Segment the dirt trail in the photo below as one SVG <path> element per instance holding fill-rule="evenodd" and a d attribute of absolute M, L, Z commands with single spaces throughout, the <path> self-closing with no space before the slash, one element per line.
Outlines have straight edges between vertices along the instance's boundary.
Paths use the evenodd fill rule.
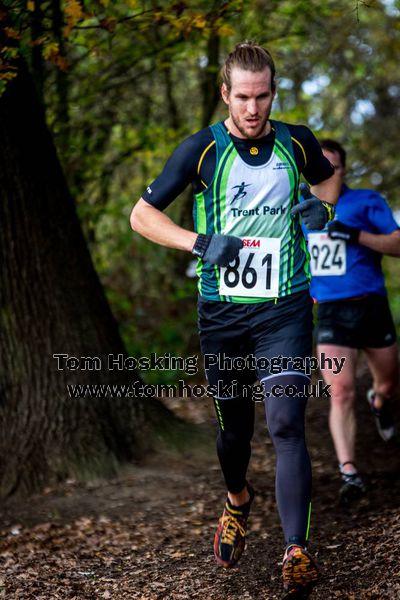
<path fill-rule="evenodd" d="M 0 598 L 40 600 L 67 599 L 159 600 L 164 599 L 189 600 L 273 600 L 281 597 L 280 566 L 283 548 L 280 528 L 274 500 L 274 453 L 265 429 L 263 407 L 259 405 L 250 476 L 257 493 L 252 515 L 247 549 L 238 566 L 227 572 L 216 567 L 212 555 L 212 539 L 224 499 L 223 485 L 212 442 L 209 453 L 196 458 L 156 457 L 141 466 L 128 467 L 113 481 L 84 484 L 69 482 L 55 489 L 49 489 L 25 502 L 7 501 L 0 510 Z M 364 397 L 368 384 L 361 367 L 358 405 L 358 461 L 369 487 L 368 495 L 356 507 L 345 510 L 337 504 L 338 476 L 327 424 L 328 400 L 311 400 L 308 412 L 308 442 L 313 461 L 314 483 L 313 513 L 310 549 L 323 568 L 323 579 L 312 595 L 312 600 L 343 599 L 400 599 L 400 448 L 385 445 L 377 435 Z M 212 412 L 206 401 L 175 402 L 175 410 L 198 421 L 212 422 Z"/>

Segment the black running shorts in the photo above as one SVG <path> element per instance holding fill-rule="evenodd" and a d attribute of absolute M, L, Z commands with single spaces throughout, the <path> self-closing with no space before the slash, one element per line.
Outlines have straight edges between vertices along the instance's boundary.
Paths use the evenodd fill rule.
<path fill-rule="evenodd" d="M 396 332 L 387 298 L 380 295 L 369 295 L 362 298 L 319 303 L 318 308 L 318 324 L 316 328 L 316 344 L 330 344 L 359 349 L 366 348 L 381 348 L 389 346 L 396 342 Z"/>
<path fill-rule="evenodd" d="M 199 299 L 198 306 L 198 324 L 202 354 L 237 358 L 251 356 L 257 359 L 267 359 L 270 363 L 274 359 L 299 357 L 305 359 L 312 355 L 312 300 L 307 290 L 281 298 L 275 301 L 247 304 L 206 301 Z M 206 371 L 209 384 L 215 385 L 219 380 L 228 385 L 232 380 L 237 380 L 239 384 L 249 385 L 274 373 L 270 368 L 238 369 L 221 368 L 221 363 L 210 366 Z M 291 362 L 287 371 L 291 371 Z M 263 360 L 257 362 L 263 364 Z"/>

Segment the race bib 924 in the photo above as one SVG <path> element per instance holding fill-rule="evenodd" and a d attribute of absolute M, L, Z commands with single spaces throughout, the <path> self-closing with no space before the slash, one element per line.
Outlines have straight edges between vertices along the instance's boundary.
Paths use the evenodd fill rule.
<path fill-rule="evenodd" d="M 308 234 L 308 248 L 310 256 L 310 267 L 312 276 L 331 276 L 344 275 L 346 272 L 346 242 L 342 240 L 331 240 L 326 232 L 320 233 L 312 233 Z"/>
<path fill-rule="evenodd" d="M 220 269 L 220 282 L 219 291 L 221 295 L 249 297 L 278 297 L 279 288 L 280 252 L 281 238 L 256 238 L 242 238 L 244 246 L 240 251 L 238 257 L 227 266 Z"/>

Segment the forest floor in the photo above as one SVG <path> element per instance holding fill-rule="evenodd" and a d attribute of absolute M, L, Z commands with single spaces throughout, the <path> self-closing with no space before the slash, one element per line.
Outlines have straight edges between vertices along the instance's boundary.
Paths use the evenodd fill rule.
<path fill-rule="evenodd" d="M 49 488 L 25 501 L 10 499 L 0 508 L 0 598 L 32 600 L 74 599 L 151 600 L 271 600 L 281 598 L 280 562 L 283 554 L 282 538 L 274 497 L 274 452 L 265 428 L 263 406 L 257 405 L 257 428 L 249 477 L 257 492 L 251 515 L 247 548 L 238 566 L 228 571 L 218 568 L 213 559 L 212 540 L 224 502 L 224 490 L 212 439 L 208 450 L 179 457 L 168 454 L 154 456 L 141 465 L 126 466 L 116 479 L 83 484 L 71 480 L 55 488 Z M 345 509 L 338 504 L 339 477 L 327 426 L 328 404 L 327 399 L 313 399 L 309 401 L 307 434 L 314 475 L 313 512 L 310 550 L 320 563 L 323 574 L 321 582 L 311 595 L 313 600 L 344 599 L 400 599 L 400 453 L 398 447 L 385 445 L 378 436 L 365 399 L 368 380 L 362 366 L 359 373 L 358 424 L 358 462 L 368 484 L 368 494 L 355 506 Z M 170 406 L 180 415 L 213 429 L 215 422 L 208 400 L 169 401 Z"/>

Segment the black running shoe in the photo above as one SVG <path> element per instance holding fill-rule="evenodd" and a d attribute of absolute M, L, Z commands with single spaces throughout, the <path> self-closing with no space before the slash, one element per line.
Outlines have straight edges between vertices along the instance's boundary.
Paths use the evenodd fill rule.
<path fill-rule="evenodd" d="M 360 476 L 357 472 L 351 473 L 345 473 L 341 472 L 343 484 L 339 491 L 340 500 L 341 504 L 349 504 L 361 498 L 365 493 L 365 486 Z"/>
<path fill-rule="evenodd" d="M 254 489 L 247 483 L 247 488 L 250 495 L 250 500 L 244 505 L 237 507 L 232 505 L 228 498 L 222 515 L 219 521 L 219 525 L 214 540 L 214 552 L 215 558 L 218 564 L 226 568 L 233 567 L 239 560 L 245 548 L 246 540 L 246 536 L 247 520 L 254 497 Z"/>
<path fill-rule="evenodd" d="M 387 442 L 395 438 L 396 434 L 396 430 L 393 418 L 389 408 L 385 403 L 381 409 L 376 409 L 374 405 L 375 393 L 372 387 L 367 393 L 367 400 L 370 406 L 372 414 L 373 414 L 378 432 L 382 439 Z"/>
<path fill-rule="evenodd" d="M 319 578 L 319 569 L 316 563 L 307 550 L 300 546 L 289 545 L 286 549 L 283 561 L 282 570 L 283 585 L 285 594 L 284 597 L 285 600 L 304 600 L 309 597 L 312 590 L 316 584 Z"/>

